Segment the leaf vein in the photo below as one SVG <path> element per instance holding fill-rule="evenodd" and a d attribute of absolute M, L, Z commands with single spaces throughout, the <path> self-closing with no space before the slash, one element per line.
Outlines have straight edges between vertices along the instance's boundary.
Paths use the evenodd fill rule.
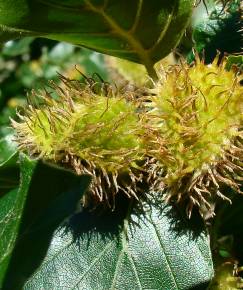
<path fill-rule="evenodd" d="M 119 254 L 118 259 L 116 265 L 116 267 L 114 273 L 113 280 L 112 278 L 111 290 L 114 290 L 115 288 L 114 289 L 116 281 L 116 280 L 118 273 L 119 267 L 121 263 L 123 256 L 124 252 L 125 254 L 124 248 Z"/>
<path fill-rule="evenodd" d="M 129 29 L 129 33 L 134 33 L 135 29 L 136 30 L 141 14 L 143 4 L 143 0 L 138 0 L 138 3 L 137 10 L 134 22 L 130 30 Z"/>
<path fill-rule="evenodd" d="M 128 249 L 127 251 L 128 257 L 130 261 L 135 274 L 137 280 L 139 285 L 139 287 L 141 290 L 143 289 L 142 286 L 138 273 L 134 260 L 132 256 L 132 255 Z"/>
<path fill-rule="evenodd" d="M 50 259 L 44 260 L 45 261 L 41 264 L 40 269 L 42 268 L 50 262 L 54 260 L 59 254 L 61 251 L 66 249 L 70 246 L 72 245 L 73 241 L 70 242 L 63 247 L 60 248 L 55 254 L 50 257 Z M 35 280 L 34 279 L 37 275 L 38 273 L 39 275 L 39 271 L 35 272 L 31 277 L 31 280 Z M 28 284 L 28 280 L 26 284 L 27 286 Z"/>
<path fill-rule="evenodd" d="M 113 244 L 113 241 L 109 242 L 99 254 L 92 262 L 90 265 L 80 278 L 73 286 L 71 289 L 75 289 L 75 288 L 82 280 L 95 264 L 97 262 L 98 262 L 105 252 L 110 249 Z"/>
<path fill-rule="evenodd" d="M 165 36 L 169 26 L 170 26 L 171 22 L 176 11 L 175 6 L 176 8 L 176 4 L 174 4 L 171 14 L 168 17 L 168 19 L 166 24 L 164 28 L 161 32 L 158 38 L 153 46 L 148 49 L 148 51 L 152 52 L 159 44 L 163 41 L 164 37 Z"/>
<path fill-rule="evenodd" d="M 152 224 L 154 229 L 160 245 L 163 251 L 165 258 L 167 264 L 170 270 L 173 281 L 176 287 L 176 289 L 180 290 L 179 286 L 176 280 L 174 273 L 173 273 L 171 264 L 168 257 L 167 256 L 165 249 L 163 245 L 163 242 L 155 223 L 153 221 L 151 216 L 151 224 Z"/>
<path fill-rule="evenodd" d="M 102 9 L 92 4 L 90 0 L 84 0 L 84 2 L 89 10 L 93 11 L 95 13 L 100 15 L 104 20 L 111 28 L 114 32 L 122 38 L 136 51 L 138 56 L 139 56 L 140 60 L 145 66 L 148 72 L 152 77 L 157 78 L 156 73 L 154 70 L 153 66 L 153 62 L 148 52 L 134 36 L 129 31 L 125 30 L 119 26 L 115 20 L 111 17 Z"/>

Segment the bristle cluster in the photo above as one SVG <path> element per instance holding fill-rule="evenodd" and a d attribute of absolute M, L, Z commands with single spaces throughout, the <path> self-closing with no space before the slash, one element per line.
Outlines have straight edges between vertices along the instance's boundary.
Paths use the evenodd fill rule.
<path fill-rule="evenodd" d="M 120 190 L 130 197 L 137 197 L 136 183 L 141 179 L 141 172 L 138 163 L 143 157 L 142 143 L 140 139 L 141 129 L 138 125 L 140 121 L 136 112 L 137 104 L 131 100 L 127 101 L 126 96 L 118 95 L 109 85 L 97 83 L 90 79 L 85 83 L 74 81 L 62 77 L 62 83 L 59 87 L 53 83 L 56 99 L 46 90 L 39 94 L 39 104 L 33 101 L 37 97 L 35 92 L 33 98 L 29 98 L 29 104 L 25 111 L 24 116 L 19 115 L 22 122 L 11 121 L 16 131 L 19 148 L 29 152 L 29 156 L 35 156 L 42 159 L 71 166 L 79 174 L 90 174 L 93 178 L 90 188 L 94 201 L 104 201 L 112 207 L 115 195 Z"/>
<path fill-rule="evenodd" d="M 225 70 L 225 60 L 219 66 L 217 57 L 211 65 L 205 65 L 197 56 L 195 64 L 191 66 L 183 62 L 179 65 L 175 65 L 159 70 L 159 79 L 153 89 L 146 88 L 147 95 L 141 94 L 140 98 L 129 90 L 125 95 L 104 82 L 86 78 L 84 82 L 70 80 L 61 76 L 62 83 L 58 86 L 53 84 L 54 96 L 46 90 L 29 98 L 29 104 L 23 116 L 19 114 L 20 122 L 12 121 L 13 125 L 16 130 L 16 138 L 21 150 L 27 151 L 30 155 L 73 168 L 79 174 L 90 174 L 93 178 L 90 187 L 90 193 L 85 196 L 87 205 L 92 198 L 92 203 L 104 202 L 112 207 L 115 203 L 116 194 L 121 191 L 129 197 L 138 198 L 140 184 L 147 180 L 147 186 L 153 191 L 160 192 L 164 200 L 187 203 L 187 212 L 189 217 L 194 206 L 198 207 L 203 216 L 212 216 L 215 199 L 219 197 L 229 200 L 221 191 L 224 184 L 239 192 L 242 179 L 243 132 L 242 127 L 242 88 L 240 84 L 240 76 L 235 72 Z"/>
<path fill-rule="evenodd" d="M 166 187 L 164 198 L 166 200 L 186 201 L 188 214 L 190 217 L 193 206 L 197 206 L 201 211 L 212 212 L 212 203 L 217 195 L 224 199 L 228 199 L 220 190 L 223 184 L 227 185 L 240 192 L 239 183 L 242 178 L 242 164 L 243 150 L 242 139 L 243 135 L 242 126 L 242 88 L 239 83 L 239 79 L 233 71 L 226 71 L 224 61 L 219 67 L 216 60 L 210 65 L 206 65 L 197 58 L 195 65 L 190 66 L 184 63 L 170 67 L 168 71 L 161 71 L 159 81 L 150 98 L 150 102 L 145 124 L 146 130 L 145 145 L 150 156 L 149 171 L 154 180 L 154 190 L 160 190 Z"/>

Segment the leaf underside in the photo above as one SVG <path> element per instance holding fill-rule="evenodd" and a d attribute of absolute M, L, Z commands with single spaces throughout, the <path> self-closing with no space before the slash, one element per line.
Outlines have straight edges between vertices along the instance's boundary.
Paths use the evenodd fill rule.
<path fill-rule="evenodd" d="M 165 56 L 176 46 L 184 31 L 190 17 L 193 4 L 193 0 L 140 0 L 132 1 L 126 0 L 122 1 L 112 0 L 73 0 L 69 1 L 61 0 L 32 0 L 34 1 L 20 0 L 16 1 L 10 0 L 0 0 L 0 41 L 28 35 L 40 36 L 76 44 L 104 53 L 141 63 L 148 67 L 152 65 Z"/>

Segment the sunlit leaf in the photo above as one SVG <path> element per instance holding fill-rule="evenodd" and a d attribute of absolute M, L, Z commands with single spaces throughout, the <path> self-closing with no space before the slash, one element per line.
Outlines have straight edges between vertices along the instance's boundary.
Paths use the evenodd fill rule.
<path fill-rule="evenodd" d="M 172 209 L 168 207 L 161 207 L 149 206 L 145 215 L 138 215 L 130 211 L 129 206 L 118 213 L 114 212 L 98 216 L 91 212 L 83 212 L 73 217 L 69 225 L 56 233 L 52 241 L 46 257 L 39 269 L 25 285 L 24 290 L 44 289 L 61 290 L 68 289 L 103 290 L 116 289 L 166 289 L 170 290 L 195 289 L 204 289 L 213 274 L 213 268 L 208 237 L 206 233 L 200 231 L 194 235 L 190 227 L 190 222 L 179 217 L 174 220 L 171 216 Z M 181 223 L 181 228 L 174 226 L 177 222 Z"/>

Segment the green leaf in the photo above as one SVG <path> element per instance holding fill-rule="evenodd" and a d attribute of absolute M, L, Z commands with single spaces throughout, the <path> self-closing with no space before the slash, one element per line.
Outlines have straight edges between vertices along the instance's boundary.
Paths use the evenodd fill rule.
<path fill-rule="evenodd" d="M 147 204 L 146 213 L 140 214 L 133 211 L 131 215 L 129 206 L 118 208 L 113 212 L 101 215 L 94 212 L 83 211 L 72 218 L 69 224 L 58 231 L 53 238 L 45 259 L 39 268 L 24 286 L 24 290 L 45 289 L 59 290 L 70 289 L 100 290 L 117 289 L 171 289 L 204 289 L 213 274 L 213 269 L 208 236 L 203 232 L 194 232 L 189 229 L 190 222 L 181 218 L 174 219 L 171 215 L 175 210 L 164 206 L 160 208 Z M 182 228 L 178 227 L 178 222 L 182 224 Z"/>
<path fill-rule="evenodd" d="M 17 217 L 15 216 L 15 212 L 11 212 L 12 208 L 15 210 L 17 207 L 16 201 L 18 201 L 18 189 L 16 188 L 0 199 L 0 228 L 0 288 L 2 285 L 3 280 L 9 261 L 15 242 L 17 234 L 18 224 L 16 221 Z"/>
<path fill-rule="evenodd" d="M 19 228 L 21 218 L 29 187 L 32 175 L 35 168 L 35 163 L 31 161 L 27 158 L 22 156 L 21 159 L 21 165 L 22 169 L 21 180 L 19 189 L 15 189 L 6 194 L 0 198 L 0 288 L 1 288 L 3 281 L 9 262 L 16 240 Z"/>
<path fill-rule="evenodd" d="M 18 187 L 19 183 L 19 167 L 17 163 L 18 157 L 17 147 L 15 142 L 13 140 L 14 136 L 11 132 L 0 139 L 0 197 L 9 192 L 16 189 Z M 11 197 L 11 193 L 9 193 L 10 195 Z"/>
<path fill-rule="evenodd" d="M 9 167 L 15 164 L 16 164 L 17 156 L 17 147 L 15 142 L 13 142 L 13 134 L 9 134 L 0 139 L 0 168 L 3 167 L 1 168 Z"/>
<path fill-rule="evenodd" d="M 89 176 L 78 176 L 68 171 L 52 167 L 39 163 L 36 168 L 31 183 L 26 201 L 21 224 L 19 231 L 18 238 L 10 261 L 7 274 L 4 281 L 4 285 L 3 289 L 22 289 L 22 285 L 28 277 L 32 274 L 42 261 L 49 246 L 53 233 L 62 222 L 69 216 L 74 213 L 84 192 L 89 184 L 90 180 Z"/>
<path fill-rule="evenodd" d="M 16 166 L 4 167 L 0 168 L 0 197 L 19 186 L 19 179 L 20 171 L 17 163 L 16 162 Z M 14 155 L 13 159 L 15 160 L 16 158 Z M 12 161 L 8 161 L 11 163 L 12 163 Z"/>
<path fill-rule="evenodd" d="M 193 0 L 140 0 L 134 1 L 124 0 L 120 1 L 116 0 L 111 1 L 103 0 L 72 0 L 67 2 L 66 0 L 31 0 L 33 1 L 21 0 L 16 1 L 10 0 L 0 0 L 0 41 L 28 35 L 40 36 L 73 43 L 79 45 L 101 52 L 144 64 L 147 68 L 151 68 L 155 62 L 167 55 L 177 44 L 181 37 L 186 27 L 189 20 L 194 2 Z"/>

